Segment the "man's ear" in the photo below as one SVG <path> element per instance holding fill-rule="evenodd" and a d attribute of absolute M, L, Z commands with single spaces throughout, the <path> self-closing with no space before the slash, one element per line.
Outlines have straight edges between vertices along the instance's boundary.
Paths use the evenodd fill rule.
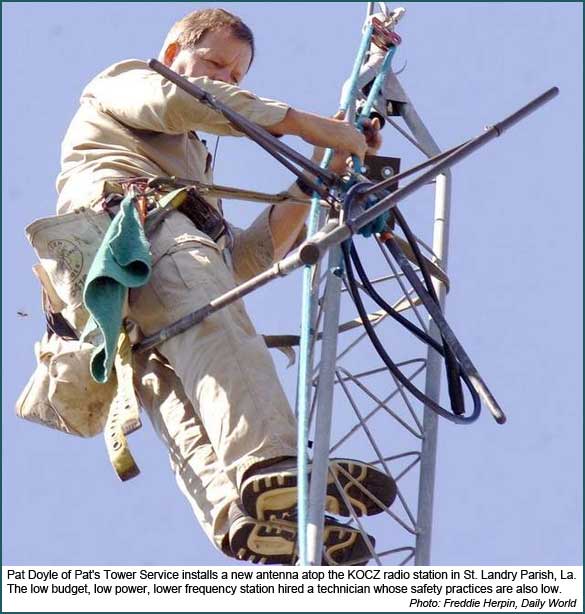
<path fill-rule="evenodd" d="M 180 50 L 180 45 L 176 42 L 174 42 L 169 44 L 165 50 L 164 55 L 164 59 L 163 63 L 169 68 Z"/>

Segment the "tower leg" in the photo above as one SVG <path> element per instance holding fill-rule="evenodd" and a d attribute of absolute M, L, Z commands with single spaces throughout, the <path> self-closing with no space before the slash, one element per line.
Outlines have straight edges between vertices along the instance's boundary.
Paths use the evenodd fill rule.
<path fill-rule="evenodd" d="M 418 502 L 416 547 L 415 554 L 415 565 L 430 565 L 433 510 L 438 424 L 438 415 L 425 407 L 423 419 L 423 440 L 421 450 L 421 457 Z M 439 175 L 436 179 L 436 191 L 433 242 L 433 251 L 441 260 L 443 271 L 446 267 L 448 228 L 448 217 L 450 194 L 450 180 L 444 175 Z M 427 365 L 425 385 L 425 394 L 438 401 L 440 397 L 441 369 L 442 358 L 430 347 L 427 356 Z M 442 310 L 444 307 L 446 291 L 444 284 L 433 280 Z M 438 341 L 440 336 L 432 319 L 429 332 Z"/>
<path fill-rule="evenodd" d="M 322 560 L 323 524 L 325 508 L 325 497 L 328 469 L 332 409 L 336 360 L 342 277 L 341 264 L 341 248 L 335 247 L 329 253 L 327 280 L 324 301 L 323 342 L 317 388 L 317 406 L 315 420 L 315 440 L 309 495 L 307 535 L 308 565 L 320 565 Z"/>

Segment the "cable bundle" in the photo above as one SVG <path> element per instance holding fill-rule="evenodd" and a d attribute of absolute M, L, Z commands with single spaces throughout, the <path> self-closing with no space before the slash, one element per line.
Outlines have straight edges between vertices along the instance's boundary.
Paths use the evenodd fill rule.
<path fill-rule="evenodd" d="M 378 292 L 368 277 L 351 238 L 342 244 L 344 260 L 349 290 L 369 338 L 376 351 L 390 372 L 412 395 L 437 414 L 457 424 L 467 424 L 473 422 L 479 417 L 481 409 L 480 398 L 463 366 L 457 359 L 442 333 L 440 342 L 395 310 Z M 430 346 L 444 357 L 451 406 L 450 410 L 444 408 L 429 397 L 409 380 L 389 356 L 370 321 L 356 282 L 354 267 L 367 295 L 391 317 L 424 343 Z M 414 254 L 424 281 L 424 287 L 408 262 L 400 247 L 389 232 L 381 234 L 383 242 L 397 262 L 405 275 L 424 304 L 434 303 L 436 309 L 441 312 L 439 301 L 432 283 L 432 279 L 415 237 L 398 208 L 394 206 L 393 211 L 396 222 L 400 227 Z M 461 380 L 463 380 L 472 397 L 473 409 L 471 415 L 465 416 L 465 405 Z M 434 309 L 428 310 L 432 318 Z M 413 274 L 418 282 L 413 283 Z"/>

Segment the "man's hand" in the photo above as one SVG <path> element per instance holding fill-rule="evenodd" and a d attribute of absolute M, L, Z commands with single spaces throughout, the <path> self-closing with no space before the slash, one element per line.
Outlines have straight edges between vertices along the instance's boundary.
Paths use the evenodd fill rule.
<path fill-rule="evenodd" d="M 268 128 L 274 134 L 287 134 L 296 135 L 316 146 L 312 157 L 315 162 L 320 163 L 326 147 L 331 147 L 334 152 L 329 168 L 340 175 L 345 173 L 351 160 L 351 155 L 357 155 L 362 162 L 366 153 L 376 153 L 382 144 L 379 119 L 366 120 L 363 125 L 364 134 L 344 120 L 344 114 L 339 112 L 332 118 L 326 118 L 289 109 L 283 121 Z M 309 210 L 306 205 L 292 206 L 284 206 L 274 205 L 271 211 L 269 221 L 273 237 L 275 258 L 277 260 L 283 257 L 290 249 L 302 228 Z M 293 184 L 289 190 L 293 195 L 297 190 L 302 195 L 297 185 Z M 385 217 L 381 223 L 385 227 Z"/>
<path fill-rule="evenodd" d="M 368 154 L 376 154 L 382 144 L 382 139 L 380 129 L 380 122 L 376 117 L 372 120 L 368 119 L 364 121 L 363 126 L 364 132 L 363 132 L 366 142 Z M 348 168 L 351 161 L 350 152 L 336 149 L 329 165 L 329 169 L 338 174 L 344 174 Z M 321 147 L 315 147 L 312 157 L 313 161 L 320 163 L 324 155 L 325 149 Z M 333 117 L 334 119 L 343 120 L 345 114 L 338 111 Z"/>
<path fill-rule="evenodd" d="M 377 153 L 381 147 L 382 143 L 381 126 L 380 121 L 377 117 L 373 119 L 365 119 L 363 123 L 363 130 L 368 148 L 367 153 L 373 155 Z"/>

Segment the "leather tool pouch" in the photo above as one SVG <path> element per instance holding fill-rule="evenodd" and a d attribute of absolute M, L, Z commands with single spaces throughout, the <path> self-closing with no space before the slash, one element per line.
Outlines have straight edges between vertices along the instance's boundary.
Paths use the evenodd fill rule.
<path fill-rule="evenodd" d="M 227 224 L 221 214 L 213 207 L 193 189 L 187 189 L 188 198 L 186 202 L 178 207 L 178 210 L 188 217 L 197 228 L 209 236 L 212 240 L 217 241 L 227 232 Z"/>

